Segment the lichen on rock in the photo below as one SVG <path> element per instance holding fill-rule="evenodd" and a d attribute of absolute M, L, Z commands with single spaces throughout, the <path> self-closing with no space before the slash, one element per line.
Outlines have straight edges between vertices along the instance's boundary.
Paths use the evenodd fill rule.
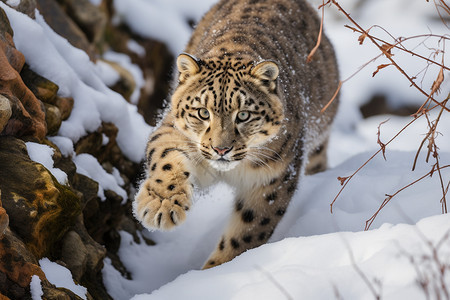
<path fill-rule="evenodd" d="M 33 254 L 38 258 L 49 255 L 55 243 L 61 239 L 68 230 L 75 222 L 76 217 L 81 213 L 80 198 L 66 186 L 61 185 L 45 167 L 33 161 L 28 157 L 24 142 L 18 139 L 10 137 L 1 137 L 0 142 L 0 184 L 2 192 L 2 203 L 10 218 L 10 227 L 22 237 Z"/>

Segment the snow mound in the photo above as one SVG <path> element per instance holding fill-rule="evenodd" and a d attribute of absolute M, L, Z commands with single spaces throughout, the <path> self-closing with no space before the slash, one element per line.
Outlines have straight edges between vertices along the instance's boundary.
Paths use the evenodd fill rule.
<path fill-rule="evenodd" d="M 330 203 L 341 187 L 336 177 L 349 175 L 369 157 L 372 153 L 362 153 L 325 172 L 303 178 L 283 218 L 274 232 L 269 244 L 248 251 L 231 262 L 207 271 L 191 271 L 199 270 L 218 241 L 233 207 L 233 190 L 222 183 L 205 192 L 196 192 L 194 196 L 195 203 L 189 212 L 186 222 L 171 232 L 148 232 L 144 234 L 156 242 L 155 246 L 135 243 L 132 236 L 125 232 L 121 232 L 120 258 L 132 275 L 132 280 L 124 279 L 108 261 L 103 271 L 105 286 L 115 299 L 128 299 L 136 294 L 144 294 L 135 299 L 178 299 L 184 296 L 191 299 L 250 299 L 277 299 L 281 297 L 277 286 L 272 283 L 272 276 L 281 281 L 294 299 L 305 293 L 312 296 L 308 299 L 330 299 L 334 284 L 346 299 L 364 299 L 368 290 L 363 281 L 349 287 L 347 282 L 355 282 L 358 275 L 352 268 L 349 253 L 354 253 L 356 264 L 365 264 L 364 258 L 373 255 L 375 248 L 385 254 L 373 257 L 373 262 L 364 269 L 372 278 L 381 278 L 388 289 L 383 289 L 383 293 L 407 293 L 416 289 L 413 285 L 415 273 L 412 267 L 397 273 L 403 283 L 396 283 L 390 276 L 392 260 L 396 260 L 400 250 L 395 253 L 395 240 L 400 240 L 405 249 L 414 249 L 410 245 L 422 243 L 415 226 L 398 225 L 394 227 L 388 224 L 408 223 L 413 224 L 424 218 L 440 214 L 441 206 L 439 200 L 442 196 L 439 180 L 436 176 L 426 179 L 397 195 L 379 214 L 372 226 L 374 230 L 355 234 L 340 232 L 357 232 L 363 230 L 367 219 L 377 210 L 387 194 L 391 194 L 429 171 L 430 165 L 423 163 L 418 164 L 415 172 L 409 171 L 415 152 L 387 151 L 388 162 L 380 156 L 375 158 L 352 180 L 333 206 L 333 214 L 330 213 Z M 428 224 L 423 231 L 426 237 L 436 242 L 450 225 L 441 225 L 449 221 L 449 216 L 438 216 L 419 223 L 418 228 L 422 231 L 421 223 Z M 450 161 L 450 153 L 441 153 L 441 160 Z M 443 169 L 444 178 L 450 177 L 450 170 Z M 394 268 L 406 266 L 406 259 Z M 340 278 L 340 271 L 345 271 L 346 277 Z M 350 247 L 346 247 L 344 241 L 348 241 Z"/>
<path fill-rule="evenodd" d="M 436 248 L 441 258 L 447 258 L 450 253 L 450 215 L 442 215 L 423 219 L 415 225 L 385 225 L 379 229 L 366 232 L 340 232 L 326 235 L 297 238 L 288 238 L 276 243 L 267 244 L 243 254 L 232 261 L 219 267 L 203 271 L 191 271 L 149 295 L 137 295 L 132 300 L 169 299 L 288 299 L 335 299 L 339 294 L 339 299 L 372 299 L 374 294 L 365 281 L 365 277 L 375 291 L 382 299 L 421 299 L 426 296 L 417 281 L 421 275 L 434 280 L 440 279 L 438 262 L 433 260 L 433 252 Z M 445 282 L 450 282 L 450 273 L 443 276 Z M 437 281 L 429 284 L 438 285 Z M 430 293 L 434 292 L 430 285 Z"/>

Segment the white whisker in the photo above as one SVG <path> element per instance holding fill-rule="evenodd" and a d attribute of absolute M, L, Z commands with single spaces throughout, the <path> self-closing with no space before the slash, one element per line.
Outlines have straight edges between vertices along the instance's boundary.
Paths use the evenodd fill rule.
<path fill-rule="evenodd" d="M 255 147 L 249 147 L 250 149 L 259 150 L 254 152 L 262 154 L 264 154 L 266 158 L 269 158 L 274 161 L 279 160 L 283 161 L 283 158 L 274 150 L 264 146 L 259 146 Z M 270 156 L 269 155 L 262 152 L 261 150 L 268 151 L 269 151 L 276 155 L 276 157 Z"/>
<path fill-rule="evenodd" d="M 246 158 L 253 163 L 254 163 L 262 167 L 266 167 L 270 170 L 272 170 L 271 166 L 270 166 L 260 158 L 253 153 L 247 153 L 247 154 Z"/>

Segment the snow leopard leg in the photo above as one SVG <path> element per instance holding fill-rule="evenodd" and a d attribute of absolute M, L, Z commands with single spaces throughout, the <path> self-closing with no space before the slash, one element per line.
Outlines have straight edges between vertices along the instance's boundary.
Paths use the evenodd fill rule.
<path fill-rule="evenodd" d="M 206 262 L 203 268 L 205 269 L 213 267 L 229 261 L 247 250 L 262 245 L 269 239 L 278 223 L 286 211 L 288 205 L 293 194 L 296 189 L 298 178 L 298 172 L 287 171 L 281 176 L 277 178 L 273 178 L 268 184 L 261 186 L 245 190 L 237 191 L 237 196 L 235 200 L 235 206 L 229 224 L 216 248 Z"/>

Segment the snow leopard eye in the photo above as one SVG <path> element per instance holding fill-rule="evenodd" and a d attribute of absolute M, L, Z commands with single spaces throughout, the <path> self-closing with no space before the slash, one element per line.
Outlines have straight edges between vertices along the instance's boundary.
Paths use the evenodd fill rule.
<path fill-rule="evenodd" d="M 243 122 L 247 121 L 250 117 L 250 112 L 246 111 L 240 111 L 237 115 L 236 120 L 239 122 Z"/>
<path fill-rule="evenodd" d="M 208 120 L 210 116 L 210 115 L 209 111 L 205 108 L 201 108 L 199 109 L 198 110 L 198 116 L 203 120 Z"/>

